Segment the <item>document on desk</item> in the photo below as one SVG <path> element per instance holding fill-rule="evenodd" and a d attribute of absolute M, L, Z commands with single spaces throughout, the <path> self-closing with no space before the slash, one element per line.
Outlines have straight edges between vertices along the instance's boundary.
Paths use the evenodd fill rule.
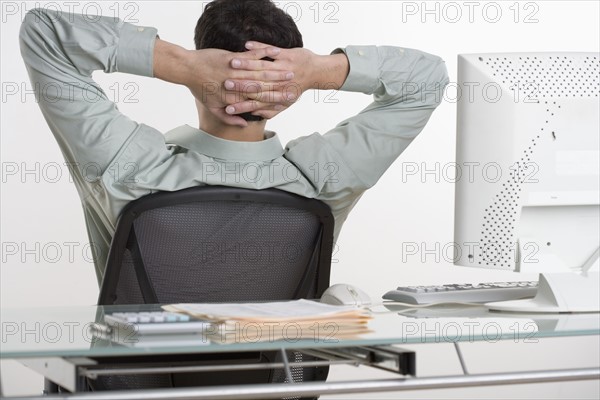
<path fill-rule="evenodd" d="M 302 299 L 301 300 L 255 303 L 212 303 L 190 304 L 175 304 L 163 306 L 166 311 L 185 313 L 198 318 L 212 321 L 212 328 L 204 332 L 214 341 L 228 343 L 232 342 L 282 340 L 290 339 L 297 340 L 303 339 L 326 340 L 356 335 L 369 332 L 367 324 L 371 316 L 367 310 L 353 306 L 335 306 Z"/>

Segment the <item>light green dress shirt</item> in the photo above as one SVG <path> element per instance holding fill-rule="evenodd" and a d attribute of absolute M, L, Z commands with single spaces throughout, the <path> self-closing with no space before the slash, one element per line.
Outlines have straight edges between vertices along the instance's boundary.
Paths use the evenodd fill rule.
<path fill-rule="evenodd" d="M 20 47 L 40 108 L 68 164 L 82 202 L 88 233 L 92 246 L 98 282 L 102 281 L 108 251 L 120 212 L 131 201 L 158 191 L 174 191 L 198 185 L 222 185 L 254 189 L 275 188 L 323 201 L 330 207 L 335 218 L 335 241 L 348 214 L 365 191 L 374 185 L 387 169 L 422 130 L 442 98 L 443 89 L 448 82 L 447 70 L 441 58 L 418 50 L 386 46 L 349 46 L 342 50 L 349 58 L 350 72 L 341 90 L 373 95 L 373 102 L 360 113 L 341 122 L 325 134 L 315 133 L 292 140 L 283 148 L 276 133 L 267 131 L 264 142 L 240 142 L 224 140 L 185 124 L 164 134 L 148 125 L 131 120 L 120 112 L 91 77 L 93 71 L 120 72 L 153 77 L 153 50 L 157 32 L 156 28 L 136 26 L 111 17 L 93 17 L 35 8 L 27 13 L 20 31 Z"/>

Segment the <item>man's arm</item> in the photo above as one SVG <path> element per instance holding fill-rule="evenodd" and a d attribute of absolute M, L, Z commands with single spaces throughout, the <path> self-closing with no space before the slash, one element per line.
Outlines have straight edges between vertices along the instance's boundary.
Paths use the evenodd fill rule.
<path fill-rule="evenodd" d="M 373 95 L 373 102 L 358 114 L 345 120 L 323 135 L 315 134 L 289 142 L 286 157 L 299 166 L 309 176 L 315 162 L 322 167 L 333 160 L 337 172 L 328 179 L 315 182 L 324 196 L 334 196 L 341 191 L 358 193 L 373 186 L 389 167 L 423 129 L 437 106 L 441 103 L 444 89 L 449 81 L 445 64 L 440 57 L 413 49 L 385 46 L 350 46 L 345 49 L 339 49 L 325 59 L 332 63 L 333 58 L 344 53 L 349 63 L 349 73 L 343 68 L 317 68 L 318 73 L 312 77 L 317 83 L 316 88 L 332 89 L 332 83 L 344 81 L 339 90 L 357 92 Z M 309 161 L 306 154 L 312 154 Z"/>
<path fill-rule="evenodd" d="M 306 49 L 282 49 L 281 54 L 275 58 L 275 63 L 281 63 L 295 73 L 294 81 L 302 91 L 310 89 L 337 89 L 373 95 L 373 102 L 358 114 L 340 123 L 333 129 L 323 135 L 317 133 L 288 142 L 284 157 L 296 165 L 313 185 L 316 198 L 326 201 L 336 218 L 336 237 L 349 212 L 364 192 L 375 184 L 389 167 L 423 129 L 435 109 L 441 102 L 444 89 L 449 81 L 444 61 L 439 57 L 418 50 L 396 47 L 350 46 L 345 49 L 338 49 L 330 55 L 319 56 Z M 255 61 L 245 61 L 242 66 L 249 69 L 261 67 Z M 246 111 L 244 107 L 249 107 L 253 104 L 249 101 L 236 105 L 238 112 Z M 233 86 L 239 88 L 250 83 L 233 80 Z M 280 111 L 270 111 L 264 116 L 271 117 Z M 268 95 L 267 91 L 255 94 L 261 97 Z M 255 42 L 253 46 L 265 46 Z"/>
<path fill-rule="evenodd" d="M 322 139 L 340 155 L 344 162 L 357 176 L 367 188 L 372 187 L 389 167 L 424 128 L 433 112 L 442 101 L 444 90 L 449 81 L 445 63 L 440 57 L 414 49 L 385 46 L 350 46 L 343 50 L 350 62 L 350 73 L 340 90 L 363 93 L 373 95 L 373 102 L 358 114 L 340 123 L 334 128 L 323 135 Z"/>
<path fill-rule="evenodd" d="M 113 18 L 102 17 L 92 21 L 79 14 L 68 14 L 51 10 L 36 8 L 27 13 L 21 26 L 19 38 L 21 50 L 39 106 L 67 161 L 79 165 L 72 170 L 77 174 L 82 168 L 93 165 L 88 171 L 94 170 L 96 175 L 103 173 L 115 155 L 132 133 L 139 129 L 141 125 L 124 116 L 91 77 L 93 71 L 102 70 L 108 73 L 116 71 L 152 77 L 153 49 L 157 31 L 150 27 L 137 27 Z M 88 176 L 87 181 L 95 179 Z"/>
<path fill-rule="evenodd" d="M 441 103 L 444 89 L 449 81 L 444 61 L 440 57 L 413 49 L 385 46 L 350 46 L 345 49 L 337 49 L 330 55 L 317 55 L 304 48 L 282 49 L 281 54 L 275 57 L 275 63 L 295 72 L 294 82 L 301 92 L 311 89 L 336 89 L 373 95 L 373 102 L 357 115 L 345 120 L 323 135 L 316 134 L 289 142 L 286 157 L 300 167 L 307 176 L 315 176 L 314 169 L 316 165 L 331 165 L 336 176 L 343 179 L 315 179 L 319 192 L 333 194 L 350 189 L 356 192 L 372 187 L 395 160 L 422 130 L 436 107 Z M 258 83 L 232 79 L 234 88 L 241 90 L 245 87 L 258 87 Z M 236 105 L 236 112 L 248 112 L 256 104 L 252 100 Z M 240 67 L 251 69 L 262 67 L 257 61 L 245 60 Z M 268 99 L 270 95 L 267 84 L 260 93 L 252 94 L 256 99 Z M 270 119 L 281 111 L 261 110 L 254 113 Z M 251 42 L 253 48 L 268 46 L 262 43 Z"/>
<path fill-rule="evenodd" d="M 67 161 L 77 165 L 73 170 L 75 174 L 83 168 L 98 175 L 102 175 L 117 154 L 134 134 L 140 131 L 159 132 L 152 128 L 136 122 L 123 115 L 92 78 L 92 71 L 101 70 L 107 73 L 120 72 L 159 78 L 170 82 L 187 85 L 195 96 L 202 96 L 205 85 L 222 85 L 225 78 L 233 76 L 257 77 L 257 71 L 246 72 L 232 69 L 229 65 L 233 59 L 243 57 L 252 58 L 277 55 L 278 50 L 271 48 L 240 54 L 213 49 L 195 51 L 185 49 L 157 38 L 157 29 L 150 27 L 135 26 L 112 17 L 87 17 L 82 15 L 37 8 L 26 13 L 19 35 L 21 50 L 40 108 Z M 286 77 L 286 71 L 270 71 L 267 77 L 276 80 Z M 228 116 L 230 121 L 239 122 L 240 117 Z M 224 102 L 220 96 L 215 96 L 214 102 Z M 84 181 L 93 181 L 90 176 L 86 176 Z"/>

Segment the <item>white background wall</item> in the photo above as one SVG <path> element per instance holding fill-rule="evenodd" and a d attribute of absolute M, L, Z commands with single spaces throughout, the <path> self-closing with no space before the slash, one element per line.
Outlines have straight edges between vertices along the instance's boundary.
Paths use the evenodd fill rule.
<path fill-rule="evenodd" d="M 1 47 L 2 98 L 0 128 L 2 172 L 1 209 L 2 258 L 0 296 L 2 307 L 46 306 L 95 303 L 98 292 L 79 200 L 58 148 L 36 104 L 18 48 L 18 28 L 26 10 L 48 2 L 2 2 Z M 337 47 L 353 44 L 393 45 L 420 49 L 445 58 L 452 82 L 456 79 L 456 59 L 458 53 L 517 51 L 599 51 L 599 3 L 595 1 L 502 1 L 490 2 L 312 1 L 279 2 L 294 18 L 304 35 L 305 46 L 324 55 Z M 490 281 L 523 278 L 509 273 L 455 268 L 443 251 L 425 251 L 437 248 L 443 250 L 453 237 L 453 184 L 438 173 L 421 174 L 426 170 L 440 170 L 455 157 L 455 105 L 450 92 L 423 132 L 354 210 L 339 238 L 332 268 L 332 283 L 345 282 L 357 285 L 376 298 L 398 284 Z M 166 131 L 182 124 L 198 125 L 192 96 L 186 89 L 153 79 L 97 72 L 93 75 L 122 111 L 133 119 Z M 193 48 L 193 29 L 205 1 L 105 2 L 51 2 L 49 6 L 65 11 L 69 8 L 92 15 L 117 16 L 135 24 L 157 27 L 162 39 Z M 323 133 L 348 116 L 353 115 L 369 103 L 369 97 L 358 93 L 308 93 L 294 106 L 267 125 L 279 133 L 283 142 L 318 131 Z M 425 396 L 450 397 L 597 397 L 600 391 L 597 382 L 556 385 L 539 385 L 430 393 Z M 526 358 L 541 368 L 557 360 L 557 345 L 565 347 L 573 365 L 598 365 L 598 343 L 580 339 L 556 339 L 539 343 Z M 478 350 L 468 353 L 473 365 L 488 366 L 490 352 L 494 353 L 494 365 L 507 371 L 522 363 L 523 346 L 472 344 Z M 41 379 L 13 362 L 2 363 L 3 386 L 7 393 L 39 393 Z M 434 347 L 420 346 L 424 358 L 436 364 L 420 371 L 425 374 L 438 372 L 459 373 L 455 357 L 445 345 Z M 335 370 L 331 375 L 360 376 L 352 370 Z M 420 173 L 406 177 L 406 167 L 417 164 Z M 404 251 L 410 242 L 419 247 L 416 255 Z M 379 394 L 370 398 L 398 398 Z"/>

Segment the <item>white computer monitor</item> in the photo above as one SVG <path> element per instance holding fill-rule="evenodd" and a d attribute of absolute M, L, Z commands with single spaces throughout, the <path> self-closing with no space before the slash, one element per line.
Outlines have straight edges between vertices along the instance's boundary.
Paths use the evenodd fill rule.
<path fill-rule="evenodd" d="M 600 53 L 515 53 L 458 55 L 457 151 L 457 169 L 462 174 L 456 179 L 455 228 L 455 241 L 459 249 L 455 265 L 510 270 L 520 272 L 542 272 L 537 299 L 498 304 L 498 309 L 515 308 L 524 311 L 598 311 L 598 300 L 577 298 L 599 288 L 586 276 L 597 268 L 600 237 Z M 542 298 L 549 289 L 552 299 Z"/>

